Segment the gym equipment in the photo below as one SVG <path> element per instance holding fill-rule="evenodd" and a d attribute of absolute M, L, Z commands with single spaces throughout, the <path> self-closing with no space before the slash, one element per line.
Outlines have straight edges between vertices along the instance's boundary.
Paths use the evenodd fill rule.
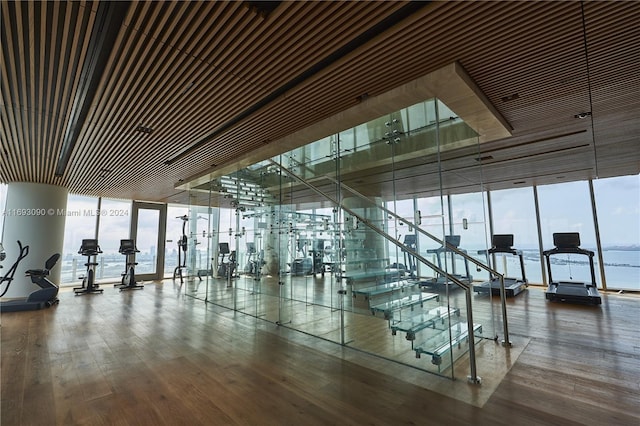
<path fill-rule="evenodd" d="M 416 264 L 414 256 L 402 249 L 404 260 L 404 265 L 408 268 L 409 278 L 416 278 Z M 405 235 L 403 243 L 406 247 L 414 251 L 418 250 L 417 249 L 417 242 L 416 235 L 412 234 L 408 235 Z"/>
<path fill-rule="evenodd" d="M 516 255 L 519 259 L 522 278 L 512 278 L 504 277 L 505 297 L 513 297 L 522 292 L 528 286 L 528 282 L 526 277 L 522 250 L 513 249 L 514 234 L 496 234 L 492 236 L 492 247 L 487 250 L 481 250 L 476 253 L 481 254 L 485 254 L 487 258 L 487 264 L 491 265 L 490 255 L 500 253 Z M 491 277 L 490 280 L 473 286 L 473 290 L 479 294 L 491 293 L 493 295 L 500 295 L 500 281 L 498 277 Z"/>
<path fill-rule="evenodd" d="M 186 233 L 186 225 L 189 219 L 187 215 L 183 215 L 175 218 L 183 220 L 182 229 L 182 235 L 178 239 L 178 266 L 174 269 L 173 278 L 174 281 L 178 275 L 180 278 L 180 283 L 183 284 L 184 280 L 182 270 L 186 269 L 187 247 L 187 243 L 188 241 Z"/>
<path fill-rule="evenodd" d="M 469 269 L 468 259 L 464 258 L 465 271 L 466 275 L 459 274 L 455 273 L 455 259 L 456 253 L 450 250 L 449 246 L 456 248 L 458 248 L 460 244 L 460 235 L 445 235 L 445 243 L 442 247 L 427 250 L 427 253 L 436 254 L 437 265 L 441 270 L 445 270 L 444 265 L 446 266 L 446 257 L 447 253 L 451 253 L 452 272 L 448 274 L 453 276 L 464 283 L 471 283 L 472 279 Z M 422 287 L 425 285 L 434 287 L 443 286 L 447 287 L 454 283 L 443 275 L 438 274 L 438 276 L 432 280 L 421 283 Z M 466 253 L 466 250 L 459 249 L 461 252 Z M 442 258 L 441 254 L 444 254 L 444 264 Z M 452 288 L 458 288 L 455 284 Z"/>
<path fill-rule="evenodd" d="M 25 272 L 26 276 L 30 277 L 32 283 L 38 285 L 40 289 L 33 291 L 25 298 L 14 299 L 0 302 L 0 312 L 13 312 L 31 310 L 38 310 L 43 308 L 52 306 L 59 303 L 57 296 L 59 289 L 57 285 L 50 281 L 47 277 L 52 269 L 60 258 L 60 254 L 56 253 L 49 258 L 45 263 L 44 269 L 32 269 Z M 12 282 L 19 263 L 23 259 L 28 255 L 29 250 L 29 246 L 23 246 L 19 240 L 18 243 L 20 250 L 19 255 L 16 261 L 2 279 L 1 283 L 7 282 L 7 286 L 0 297 L 4 295 L 7 291 Z M 4 254 L 4 250 L 0 244 L 0 252 Z M 5 258 L 5 256 L 0 255 L 0 260 Z"/>
<path fill-rule="evenodd" d="M 597 289 L 594 264 L 594 252 L 580 248 L 580 238 L 579 233 L 553 233 L 553 239 L 555 248 L 542 252 L 546 260 L 549 284 L 545 294 L 546 300 L 593 305 L 601 305 L 601 298 Z M 576 254 L 588 256 L 590 266 L 591 282 L 563 281 L 554 281 L 552 277 L 551 264 L 550 259 L 552 255 L 565 254 Z"/>
<path fill-rule="evenodd" d="M 299 276 L 300 275 L 308 275 L 312 273 L 313 269 L 313 260 L 307 256 L 307 239 L 299 238 L 296 243 L 297 248 L 297 252 L 301 255 L 294 259 L 291 265 L 291 275 Z"/>
<path fill-rule="evenodd" d="M 135 253 L 139 252 L 133 239 L 121 239 L 119 250 L 119 253 L 125 255 L 125 271 L 122 275 L 121 285 L 116 285 L 120 290 L 141 289 L 145 287 L 141 284 L 137 284 L 135 277 L 135 267 L 138 263 L 135 260 Z"/>
<path fill-rule="evenodd" d="M 245 268 L 245 273 L 258 277 L 260 268 L 260 263 L 259 259 L 253 259 L 254 255 L 256 255 L 256 248 L 254 242 L 247 242 L 246 244 L 248 257 L 247 262 Z"/>
<path fill-rule="evenodd" d="M 85 263 L 86 269 L 86 273 L 84 277 L 80 277 L 83 279 L 81 287 L 76 287 L 73 289 L 76 295 L 80 295 L 94 293 L 102 293 L 103 291 L 95 281 L 95 267 L 99 264 L 96 262 L 92 262 L 91 257 L 102 253 L 97 239 L 83 239 L 82 244 L 78 252 L 80 254 L 87 257 L 87 263 Z"/>
<path fill-rule="evenodd" d="M 320 239 L 313 241 L 313 250 L 309 251 L 312 258 L 312 269 L 314 275 L 320 272 L 324 276 L 325 269 L 324 266 L 325 244 L 325 240 Z"/>
<path fill-rule="evenodd" d="M 236 252 L 229 249 L 229 243 L 223 242 L 219 244 L 219 249 L 218 254 L 219 260 L 217 273 L 217 277 L 224 278 L 230 278 L 234 276 L 236 264 Z M 225 256 L 228 255 L 227 263 L 225 261 Z"/>

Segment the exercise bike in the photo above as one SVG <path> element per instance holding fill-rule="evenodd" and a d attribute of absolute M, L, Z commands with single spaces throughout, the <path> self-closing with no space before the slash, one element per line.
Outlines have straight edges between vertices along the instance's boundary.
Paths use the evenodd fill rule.
<path fill-rule="evenodd" d="M 76 295 L 80 295 L 94 293 L 102 293 L 103 291 L 95 281 L 95 267 L 99 264 L 96 262 L 92 262 L 91 257 L 102 253 L 97 239 L 83 239 L 82 244 L 78 252 L 80 254 L 87 257 L 87 263 L 85 263 L 86 269 L 86 273 L 84 277 L 80 277 L 83 279 L 81 287 L 76 287 L 73 289 Z"/>
<path fill-rule="evenodd" d="M 49 258 L 45 263 L 44 269 L 31 269 L 26 271 L 25 275 L 30 277 L 32 283 L 37 285 L 41 288 L 34 291 L 25 298 L 14 299 L 0 302 L 0 312 L 13 312 L 31 310 L 38 310 L 43 308 L 52 306 L 59 303 L 57 296 L 59 287 L 47 278 L 51 269 L 55 266 L 61 254 L 56 253 Z M 29 254 L 29 246 L 23 246 L 18 240 L 19 254 L 16 261 L 2 279 L 0 283 L 7 283 L 5 288 L 0 297 L 4 296 L 8 290 L 14 278 L 15 273 L 19 264 Z M 4 260 L 6 256 L 4 249 L 0 243 L 0 260 Z"/>
<path fill-rule="evenodd" d="M 135 260 L 135 253 L 140 252 L 136 247 L 133 239 L 122 239 L 119 248 L 119 253 L 125 255 L 125 271 L 122 275 L 121 285 L 116 285 L 121 290 L 141 289 L 145 286 L 136 282 L 135 275 L 135 267 L 138 263 Z"/>

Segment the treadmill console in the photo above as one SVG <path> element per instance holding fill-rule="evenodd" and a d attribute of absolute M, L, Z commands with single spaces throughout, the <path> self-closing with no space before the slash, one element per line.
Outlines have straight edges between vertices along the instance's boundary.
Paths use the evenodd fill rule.
<path fill-rule="evenodd" d="M 219 244 L 219 253 L 222 254 L 228 254 L 230 253 L 229 244 L 230 243 L 224 242 L 220 243 Z"/>
<path fill-rule="evenodd" d="M 446 235 L 445 238 L 445 242 L 450 245 L 457 248 L 460 244 L 460 235 Z"/>
<path fill-rule="evenodd" d="M 580 244 L 580 235 L 576 231 L 571 233 L 553 233 L 553 241 L 556 248 L 563 249 L 575 249 L 579 248 Z"/>
<path fill-rule="evenodd" d="M 410 235 L 405 235 L 404 240 L 404 245 L 407 246 L 411 247 L 416 245 L 416 235 L 412 234 L 408 234 Z"/>
<path fill-rule="evenodd" d="M 494 234 L 492 238 L 492 244 L 494 248 L 505 249 L 510 250 L 514 243 L 514 234 Z"/>

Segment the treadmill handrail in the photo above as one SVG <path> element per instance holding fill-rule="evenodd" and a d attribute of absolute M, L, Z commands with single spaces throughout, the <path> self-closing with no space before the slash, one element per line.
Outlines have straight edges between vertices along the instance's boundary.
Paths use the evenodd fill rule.
<path fill-rule="evenodd" d="M 517 255 L 521 255 L 523 254 L 522 250 L 521 250 L 510 248 L 491 247 L 493 248 L 480 250 L 476 253 L 481 254 L 490 254 L 501 253 Z"/>
<path fill-rule="evenodd" d="M 523 282 L 528 283 L 525 270 L 523 254 L 522 250 L 510 248 L 502 247 L 493 247 L 489 249 L 480 250 L 476 253 L 481 254 L 485 254 L 487 258 L 487 263 L 490 264 L 489 255 L 491 254 L 502 253 L 515 255 L 519 257 L 520 268 Z"/>
<path fill-rule="evenodd" d="M 543 251 L 543 256 L 548 256 L 558 254 L 579 254 L 586 255 L 590 257 L 593 257 L 595 253 L 589 250 L 578 248 L 562 248 L 556 247 L 549 250 Z"/>
<path fill-rule="evenodd" d="M 591 285 L 597 289 L 597 284 L 596 280 L 594 264 L 594 252 L 589 250 L 578 248 L 562 248 L 556 247 L 553 249 L 543 251 L 543 255 L 546 260 L 549 281 L 549 285 L 552 285 L 554 282 L 552 275 L 551 267 L 551 263 L 550 259 L 552 255 L 561 254 L 579 254 L 588 256 L 590 265 Z"/>

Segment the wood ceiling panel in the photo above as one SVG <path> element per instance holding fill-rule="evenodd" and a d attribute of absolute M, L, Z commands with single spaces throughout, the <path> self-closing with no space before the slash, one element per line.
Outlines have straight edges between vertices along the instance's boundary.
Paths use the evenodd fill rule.
<path fill-rule="evenodd" d="M 79 87 L 83 64 L 90 59 L 89 41 L 100 2 L 15 2 L 2 0 L 1 140 L 0 177 L 2 181 L 31 181 L 64 185 L 78 193 L 160 200 L 175 196 L 174 182 L 207 170 L 213 164 L 230 163 L 249 152 L 355 106 L 363 95 L 374 97 L 458 60 L 515 131 L 514 136 L 487 146 L 485 150 L 498 149 L 500 158 L 534 157 L 541 151 L 566 142 L 592 144 L 590 120 L 575 120 L 574 114 L 591 109 L 600 170 L 638 171 L 639 155 L 632 150 L 638 143 L 640 107 L 640 33 L 635 30 L 640 19 L 640 5 L 636 2 L 435 2 L 412 13 L 342 57 L 311 74 L 260 108 L 250 109 L 344 47 L 365 32 L 407 6 L 409 2 L 282 2 L 270 13 L 262 16 L 243 2 L 132 2 L 113 49 L 64 176 L 56 179 L 55 169 Z M 555 161 L 530 161 L 527 171 L 518 172 L 510 165 L 501 169 L 487 165 L 487 178 L 508 182 L 542 166 L 540 182 L 550 178 L 563 166 Z M 165 162 L 230 122 L 234 123 L 188 155 L 168 166 Z M 594 160 L 576 155 L 574 173 L 593 174 Z M 472 152 L 462 152 L 451 164 L 465 164 L 474 158 Z M 587 74 L 582 12 L 584 6 L 589 67 Z M 581 130 L 589 132 L 570 137 L 543 140 L 551 136 Z M 154 129 L 150 135 L 134 131 L 139 124 Z M 461 189 L 460 176 L 451 176 L 451 184 Z M 503 103 L 502 98 L 516 93 L 519 99 Z M 343 128 L 336 120 L 336 131 Z"/>

